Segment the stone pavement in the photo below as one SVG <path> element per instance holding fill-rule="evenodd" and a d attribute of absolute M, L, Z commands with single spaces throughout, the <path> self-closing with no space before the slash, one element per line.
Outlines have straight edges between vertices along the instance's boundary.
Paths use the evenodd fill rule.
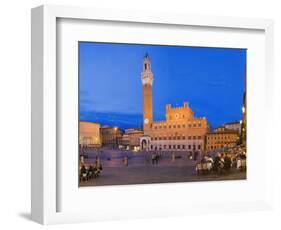
<path fill-rule="evenodd" d="M 85 160 L 86 164 L 93 163 L 97 154 L 100 158 L 103 166 L 103 169 L 101 177 L 86 181 L 81 182 L 79 186 L 91 186 L 114 185 L 139 184 L 162 183 L 185 182 L 206 181 L 229 180 L 233 180 L 246 179 L 246 172 L 240 172 L 233 169 L 229 175 L 221 175 L 219 176 L 214 173 L 207 175 L 197 175 L 195 169 L 195 162 L 191 160 L 188 160 L 186 153 L 175 153 L 178 158 L 172 161 L 171 153 L 167 153 L 163 155 L 158 164 L 151 164 L 150 155 L 140 152 L 136 153 L 127 151 L 126 152 L 117 150 L 107 150 L 105 149 L 100 152 L 89 151 L 85 153 L 89 156 Z M 129 165 L 125 167 L 123 160 L 126 155 L 128 157 Z"/>

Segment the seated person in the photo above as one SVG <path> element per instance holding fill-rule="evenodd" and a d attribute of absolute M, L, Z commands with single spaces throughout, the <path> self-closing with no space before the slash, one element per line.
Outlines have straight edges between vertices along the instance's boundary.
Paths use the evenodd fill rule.
<path fill-rule="evenodd" d="M 88 170 L 88 173 L 89 177 L 92 177 L 94 173 L 94 169 L 93 164 L 91 164 Z"/>
<path fill-rule="evenodd" d="M 83 174 L 87 173 L 87 171 L 85 165 L 83 164 L 81 168 L 81 169 L 80 173 Z"/>
<path fill-rule="evenodd" d="M 80 178 L 83 179 L 83 178 L 87 180 L 87 170 L 84 164 L 83 164 L 80 171 Z"/>
<path fill-rule="evenodd" d="M 231 166 L 232 161 L 231 163 L 231 157 L 230 159 L 229 154 L 226 154 L 224 158 L 224 169 L 226 170 L 230 170 Z"/>

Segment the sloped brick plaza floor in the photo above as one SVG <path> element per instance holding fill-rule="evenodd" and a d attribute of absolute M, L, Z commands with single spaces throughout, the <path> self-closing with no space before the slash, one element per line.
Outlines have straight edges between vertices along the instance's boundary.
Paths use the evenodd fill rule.
<path fill-rule="evenodd" d="M 172 160 L 172 153 L 165 153 L 157 164 L 152 164 L 151 161 L 150 155 L 142 152 L 137 153 L 126 151 L 104 149 L 100 152 L 92 151 L 86 151 L 88 158 L 84 160 L 87 165 L 94 162 L 97 155 L 100 157 L 103 167 L 102 174 L 99 178 L 95 178 L 88 181 L 84 181 L 80 182 L 80 186 L 92 186 L 115 185 L 137 184 L 160 183 L 183 182 L 205 181 L 224 180 L 235 180 L 246 179 L 246 172 L 241 172 L 234 169 L 227 175 L 217 175 L 214 173 L 207 175 L 197 175 L 195 168 L 196 161 L 189 160 L 186 153 L 175 153 L 176 159 Z M 123 160 L 126 155 L 128 158 L 128 166 L 125 165 Z"/>

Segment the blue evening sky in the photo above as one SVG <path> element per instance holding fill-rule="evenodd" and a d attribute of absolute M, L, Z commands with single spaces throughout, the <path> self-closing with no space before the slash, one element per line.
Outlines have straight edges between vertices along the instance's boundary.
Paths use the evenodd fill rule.
<path fill-rule="evenodd" d="M 139 127 L 142 123 L 142 91 L 141 76 L 143 57 L 147 51 L 152 61 L 152 70 L 154 74 L 153 93 L 153 112 L 154 120 L 165 120 L 165 105 L 182 106 L 184 101 L 188 101 L 196 116 L 201 117 L 205 116 L 212 126 L 216 127 L 226 122 L 236 121 L 242 118 L 241 108 L 245 84 L 246 50 L 242 49 L 212 48 L 173 46 L 122 44 L 118 44 L 87 42 L 79 42 L 80 107 L 80 120 L 94 121 L 106 125 L 117 126 L 121 128 Z"/>

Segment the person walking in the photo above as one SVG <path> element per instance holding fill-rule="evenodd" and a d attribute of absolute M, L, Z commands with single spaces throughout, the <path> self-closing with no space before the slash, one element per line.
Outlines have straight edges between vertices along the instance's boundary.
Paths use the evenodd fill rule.
<path fill-rule="evenodd" d="M 172 162 L 176 161 L 175 160 L 175 153 L 173 153 L 172 156 Z"/>
<path fill-rule="evenodd" d="M 125 156 L 123 162 L 124 160 L 124 164 L 127 168 L 128 164 L 128 158 L 129 157 Z"/>

